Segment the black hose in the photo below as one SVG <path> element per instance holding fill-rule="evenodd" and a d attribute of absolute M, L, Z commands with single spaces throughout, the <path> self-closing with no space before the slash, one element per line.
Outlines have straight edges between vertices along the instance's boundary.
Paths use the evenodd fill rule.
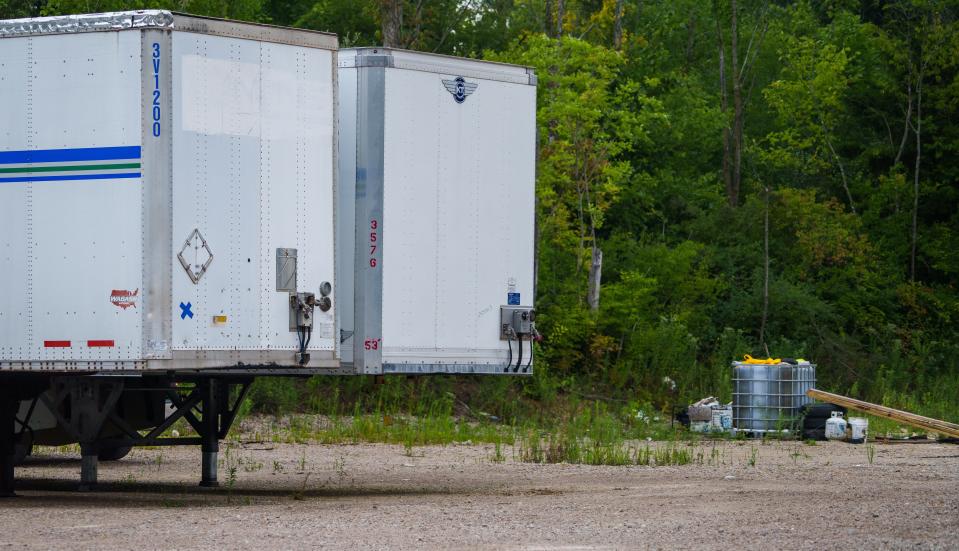
<path fill-rule="evenodd" d="M 534 349 L 534 342 L 531 335 L 529 357 L 528 362 L 522 372 L 527 373 L 531 367 L 533 359 Z"/>
<path fill-rule="evenodd" d="M 511 342 L 511 335 L 507 333 L 507 340 L 509 349 L 509 353 L 507 365 L 504 370 L 504 373 L 508 373 L 511 365 L 513 356 Z"/>
<path fill-rule="evenodd" d="M 523 334 L 518 332 L 518 357 L 516 365 L 512 372 L 517 373 L 522 363 L 523 353 L 522 338 Z"/>

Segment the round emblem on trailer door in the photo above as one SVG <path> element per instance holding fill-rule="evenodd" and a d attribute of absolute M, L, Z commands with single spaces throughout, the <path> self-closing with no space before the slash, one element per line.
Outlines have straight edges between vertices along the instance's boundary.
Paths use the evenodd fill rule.
<path fill-rule="evenodd" d="M 457 77 L 453 79 L 443 79 L 442 81 L 447 90 L 453 95 L 454 100 L 458 103 L 463 103 L 467 96 L 471 95 L 476 89 L 478 87 L 478 83 L 467 82 L 463 77 Z"/>

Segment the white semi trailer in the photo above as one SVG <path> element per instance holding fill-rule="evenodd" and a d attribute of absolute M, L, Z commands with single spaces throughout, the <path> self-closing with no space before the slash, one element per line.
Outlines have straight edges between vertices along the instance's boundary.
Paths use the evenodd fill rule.
<path fill-rule="evenodd" d="M 225 437 L 254 378 L 262 376 L 461 373 L 527 375 L 532 371 L 534 271 L 535 75 L 528 68 L 394 50 L 364 49 L 337 51 L 336 35 L 153 11 L 0 21 L 0 309 L 0 428 L 0 491 L 12 495 L 14 455 L 27 453 L 33 444 L 81 443 L 81 489 L 96 484 L 97 459 L 117 459 L 135 445 L 202 445 L 201 485 L 216 486 L 218 441 Z M 163 435 L 178 419 L 186 419 L 200 436 L 174 439 Z"/>

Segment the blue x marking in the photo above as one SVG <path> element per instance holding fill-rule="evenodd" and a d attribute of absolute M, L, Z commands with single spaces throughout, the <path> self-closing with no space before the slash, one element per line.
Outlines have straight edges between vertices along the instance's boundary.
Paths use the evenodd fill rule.
<path fill-rule="evenodd" d="M 193 312 L 191 311 L 192 305 L 191 301 L 185 304 L 182 301 L 179 305 L 182 311 L 180 316 L 181 320 L 187 317 L 192 319 L 194 316 Z"/>

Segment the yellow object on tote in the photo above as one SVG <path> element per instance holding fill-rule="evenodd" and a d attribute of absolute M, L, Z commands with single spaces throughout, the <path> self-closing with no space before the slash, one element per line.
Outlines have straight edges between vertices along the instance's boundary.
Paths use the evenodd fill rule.
<path fill-rule="evenodd" d="M 743 363 L 748 364 L 778 364 L 782 362 L 781 358 L 773 359 L 774 358 L 761 359 L 753 358 L 751 355 L 745 354 Z"/>

